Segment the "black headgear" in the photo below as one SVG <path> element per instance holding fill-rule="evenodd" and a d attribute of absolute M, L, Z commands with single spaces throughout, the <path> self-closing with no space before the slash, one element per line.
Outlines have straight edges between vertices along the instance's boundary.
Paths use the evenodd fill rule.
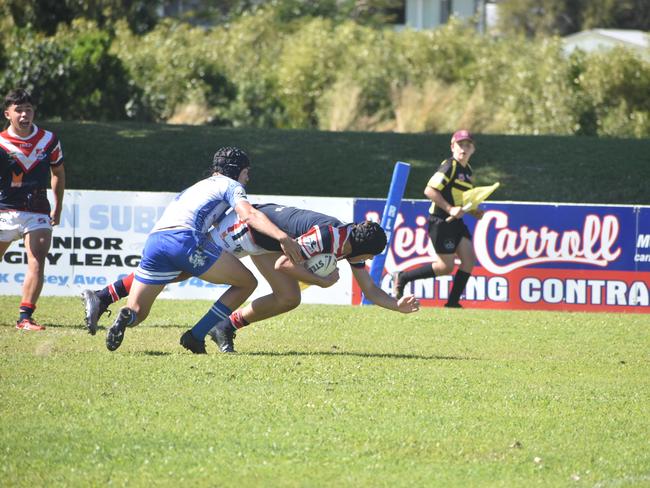
<path fill-rule="evenodd" d="M 376 255 L 381 253 L 384 249 L 387 242 L 387 238 L 384 230 L 377 222 L 365 221 L 353 225 L 350 233 L 349 241 L 352 247 L 350 257 L 366 254 Z"/>
<path fill-rule="evenodd" d="M 213 162 L 211 166 L 212 172 L 217 172 L 237 181 L 242 170 L 250 166 L 250 161 L 248 156 L 241 148 L 227 146 L 218 149 L 213 156 Z"/>

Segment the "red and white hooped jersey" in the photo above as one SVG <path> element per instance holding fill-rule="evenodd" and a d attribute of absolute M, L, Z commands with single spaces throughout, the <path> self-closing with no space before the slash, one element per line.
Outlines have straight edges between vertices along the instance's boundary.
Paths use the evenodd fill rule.
<path fill-rule="evenodd" d="M 50 184 L 50 168 L 63 164 L 63 154 L 60 142 L 54 133 L 40 128 L 34 125 L 32 134 L 24 138 L 17 135 L 10 128 L 0 133 L 0 210 L 18 210 L 49 214 L 50 206 L 46 196 L 46 191 Z"/>
<path fill-rule="evenodd" d="M 270 252 L 256 243 L 252 236 L 248 225 L 243 221 L 239 217 L 235 211 L 231 211 L 209 232 L 215 243 L 227 252 L 239 258 L 252 255 L 264 254 Z"/>
<path fill-rule="evenodd" d="M 350 236 L 350 232 L 353 224 L 342 224 L 338 226 L 332 225 L 315 225 L 305 233 L 295 239 L 300 246 L 303 254 L 307 259 L 318 254 L 330 253 L 334 254 L 337 260 L 343 259 L 347 259 L 350 265 L 354 267 L 365 267 L 365 262 L 356 260 L 353 258 L 347 258 L 344 254 L 344 246 Z"/>

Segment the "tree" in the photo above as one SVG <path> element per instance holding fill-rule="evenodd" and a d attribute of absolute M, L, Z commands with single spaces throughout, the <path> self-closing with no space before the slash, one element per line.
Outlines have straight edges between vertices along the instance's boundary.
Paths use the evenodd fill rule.
<path fill-rule="evenodd" d="M 586 29 L 599 27 L 604 28 L 636 29 L 646 31 L 650 30 L 650 2 L 646 0 L 598 0 L 600 1 L 586 2 L 585 9 L 583 15 L 583 27 Z"/>
<path fill-rule="evenodd" d="M 309 0 L 224 0 L 217 2 L 210 0 L 195 0 L 184 6 L 182 10 L 174 8 L 178 3 L 171 0 L 162 1 L 168 14 L 193 23 L 214 24 L 220 24 L 234 20 L 245 13 L 254 11 L 261 8 L 273 10 L 280 22 L 289 22 L 300 17 L 320 17 L 329 18 L 337 22 L 350 19 L 362 24 L 379 25 L 384 24 L 395 16 L 395 9 L 403 5 L 403 0 L 321 0 L 317 1 Z"/>
<path fill-rule="evenodd" d="M 650 30 L 650 2 L 646 0 L 502 0 L 499 4 L 499 25 L 500 31 L 506 34 L 524 35 L 528 37 L 554 35 L 566 35 L 590 28 L 613 28 Z"/>
<path fill-rule="evenodd" d="M 0 10 L 3 16 L 10 16 L 15 26 L 23 28 L 28 27 L 47 35 L 53 35 L 61 23 L 68 25 L 76 18 L 84 18 L 94 21 L 101 27 L 109 27 L 122 17 L 127 20 L 131 29 L 137 33 L 145 33 L 155 26 L 158 18 L 156 10 L 161 4 L 162 0 L 4 0 Z"/>
<path fill-rule="evenodd" d="M 3 14 L 11 17 L 15 26 L 20 27 L 31 27 L 37 31 L 52 35 L 56 32 L 57 27 L 60 22 L 70 23 L 74 17 L 74 13 L 68 6 L 66 1 L 54 0 L 34 0 L 30 1 L 14 0 L 6 0 L 3 10 Z"/>

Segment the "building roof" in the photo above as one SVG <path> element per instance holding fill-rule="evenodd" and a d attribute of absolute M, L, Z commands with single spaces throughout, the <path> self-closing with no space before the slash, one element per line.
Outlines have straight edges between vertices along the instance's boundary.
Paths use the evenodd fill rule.
<path fill-rule="evenodd" d="M 591 29 L 572 34 L 564 37 L 565 52 L 569 53 L 578 48 L 588 52 L 600 49 L 607 49 L 619 46 L 628 48 L 637 51 L 646 59 L 650 59 L 650 34 L 646 32 L 638 30 L 608 29 Z"/>

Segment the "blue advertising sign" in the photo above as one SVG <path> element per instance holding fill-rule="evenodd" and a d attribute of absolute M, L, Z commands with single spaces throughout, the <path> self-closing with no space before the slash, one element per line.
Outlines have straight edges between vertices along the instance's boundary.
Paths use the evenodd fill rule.
<path fill-rule="evenodd" d="M 583 310 L 649 312 L 650 266 L 650 207 L 489 202 L 480 206 L 486 213 L 480 221 L 468 215 L 464 219 L 473 236 L 473 242 L 478 261 L 466 290 L 466 305 L 487 308 L 530 308 L 560 310 Z M 386 258 L 385 272 L 380 284 L 388 292 L 392 287 L 390 272 L 409 269 L 436 260 L 436 255 L 428 238 L 427 221 L 429 202 L 416 200 L 403 201 L 393 232 L 393 241 Z M 412 292 L 426 305 L 442 304 L 447 299 L 452 277 L 441 278 L 412 282 L 406 290 Z M 354 220 L 379 217 L 383 200 L 355 200 Z"/>

